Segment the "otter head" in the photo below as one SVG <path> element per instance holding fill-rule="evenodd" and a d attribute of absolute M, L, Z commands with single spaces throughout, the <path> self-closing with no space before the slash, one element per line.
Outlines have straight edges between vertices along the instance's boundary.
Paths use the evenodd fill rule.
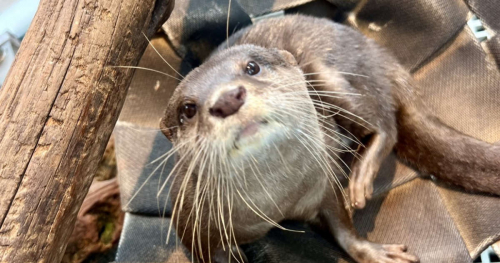
<path fill-rule="evenodd" d="M 309 96 L 304 76 L 293 56 L 285 50 L 269 49 L 252 45 L 239 45 L 215 53 L 199 67 L 190 72 L 178 86 L 170 100 L 164 117 L 161 121 L 161 129 L 168 139 L 177 147 L 180 155 L 193 155 L 185 158 L 202 163 L 203 157 L 195 156 L 200 151 L 216 152 L 215 156 L 236 163 L 243 160 L 265 158 L 269 161 L 269 151 L 280 148 L 284 149 L 296 144 L 289 144 L 310 135 L 312 129 L 318 129 L 315 133 L 319 134 L 316 112 Z M 279 156 L 275 152 L 271 158 Z"/>

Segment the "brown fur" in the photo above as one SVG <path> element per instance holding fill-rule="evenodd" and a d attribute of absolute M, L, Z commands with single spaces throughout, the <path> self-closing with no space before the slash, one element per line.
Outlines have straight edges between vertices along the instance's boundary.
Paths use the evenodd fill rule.
<path fill-rule="evenodd" d="M 284 49 L 293 54 L 304 72 L 322 72 L 322 74 L 309 76 L 311 80 L 327 79 L 330 85 L 315 88 L 319 90 L 330 90 L 362 94 L 362 96 L 344 96 L 335 99 L 321 98 L 361 117 L 369 123 L 368 127 L 362 127 L 340 116 L 336 116 L 336 121 L 360 139 L 370 138 L 363 160 L 354 165 L 350 184 L 351 201 L 356 208 L 364 207 L 365 197 L 370 198 L 372 193 L 372 183 L 381 162 L 395 146 L 399 157 L 424 172 L 432 174 L 439 178 L 472 191 L 500 195 L 500 146 L 494 146 L 465 135 L 445 125 L 429 113 L 420 98 L 411 77 L 397 62 L 394 58 L 372 41 L 351 28 L 323 19 L 301 16 L 289 16 L 282 19 L 264 21 L 239 32 L 229 42 L 233 44 L 249 43 L 270 48 Z M 372 135 L 379 136 L 376 141 Z"/>
<path fill-rule="evenodd" d="M 358 262 L 416 262 L 417 258 L 408 253 L 403 245 L 383 245 L 370 242 L 359 237 L 354 229 L 346 207 L 351 203 L 360 209 L 373 192 L 372 183 L 382 161 L 395 146 L 400 157 L 424 171 L 469 189 L 499 194 L 499 148 L 468 137 L 444 125 L 426 113 L 419 100 L 410 76 L 394 59 L 372 41 L 352 29 L 326 20 L 296 15 L 262 21 L 236 33 L 228 41 L 230 48 L 224 43 L 206 62 L 186 76 L 174 93 L 161 124 L 162 130 L 178 149 L 178 163 L 180 168 L 176 170 L 171 194 L 174 205 L 173 222 L 182 241 L 202 261 L 226 262 L 229 258 L 246 259 L 238 255 L 238 244 L 250 242 L 264 235 L 274 226 L 251 209 L 250 202 L 269 219 L 276 222 L 288 219 L 302 220 L 320 224 L 329 230 L 343 249 Z M 236 114 L 223 118 L 211 117 L 209 110 L 222 93 L 241 86 L 247 90 L 246 101 Z M 342 172 L 341 156 L 350 153 L 343 150 L 356 146 L 355 140 L 366 142 L 353 166 L 349 188 L 351 201 L 343 200 L 341 189 L 334 184 L 332 175 L 339 176 Z M 257 137 L 249 142 L 240 141 L 239 136 L 246 124 L 259 121 Z M 180 109 L 187 102 L 198 105 L 198 112 L 193 118 L 180 120 L 182 116 Z M 244 69 L 247 61 L 254 61 L 261 66 L 261 74 L 254 76 L 244 75 Z M 235 235 L 229 251 L 229 239 L 224 236 L 221 221 L 230 222 Z M 215 160 L 228 165 L 215 165 L 213 160 L 205 167 L 203 157 L 205 148 L 210 153 L 215 152 Z M 221 195 L 218 191 L 225 192 L 216 217 L 212 214 L 211 201 Z M 304 76 L 312 84 L 321 83 L 313 87 L 305 82 Z M 240 165 L 240 169 L 231 168 L 232 164 Z M 308 91 L 309 96 L 298 96 Z"/>

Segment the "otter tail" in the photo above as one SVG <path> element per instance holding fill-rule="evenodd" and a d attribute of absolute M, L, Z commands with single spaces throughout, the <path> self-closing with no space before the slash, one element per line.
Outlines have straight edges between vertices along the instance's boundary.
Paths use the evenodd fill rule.
<path fill-rule="evenodd" d="M 446 125 L 435 117 L 426 114 L 414 107 L 403 106 L 398 113 L 398 142 L 395 147 L 397 156 L 422 172 L 430 174 L 442 180 L 462 187 L 471 191 L 500 195 L 500 145 L 494 145 L 470 137 Z"/>

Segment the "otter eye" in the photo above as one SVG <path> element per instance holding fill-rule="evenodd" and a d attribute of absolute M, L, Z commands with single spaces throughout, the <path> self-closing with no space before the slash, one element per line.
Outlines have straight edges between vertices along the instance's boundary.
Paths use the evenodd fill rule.
<path fill-rule="evenodd" d="M 260 72 L 260 68 L 258 64 L 256 62 L 252 61 L 248 62 L 245 69 L 245 73 L 249 75 L 255 75 L 259 73 Z"/>
<path fill-rule="evenodd" d="M 196 115 L 197 109 L 195 104 L 186 104 L 182 107 L 182 111 L 183 115 L 189 119 L 190 119 Z"/>

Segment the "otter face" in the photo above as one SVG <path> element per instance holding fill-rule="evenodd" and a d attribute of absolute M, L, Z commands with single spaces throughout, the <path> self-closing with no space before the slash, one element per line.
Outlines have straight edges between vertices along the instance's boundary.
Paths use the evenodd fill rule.
<path fill-rule="evenodd" d="M 316 118 L 316 112 L 310 99 L 303 74 L 292 55 L 288 52 L 275 49 L 268 49 L 251 45 L 240 45 L 216 53 L 203 64 L 189 73 L 176 89 L 169 103 L 165 116 L 161 121 L 162 131 L 175 145 L 189 145 L 183 150 L 178 150 L 182 154 L 189 154 L 195 146 L 202 150 L 206 147 L 217 151 L 219 157 L 223 156 L 234 162 L 250 158 L 257 160 L 272 147 L 286 147 L 287 141 L 296 141 L 306 135 L 300 134 L 315 127 L 319 130 Z"/>

